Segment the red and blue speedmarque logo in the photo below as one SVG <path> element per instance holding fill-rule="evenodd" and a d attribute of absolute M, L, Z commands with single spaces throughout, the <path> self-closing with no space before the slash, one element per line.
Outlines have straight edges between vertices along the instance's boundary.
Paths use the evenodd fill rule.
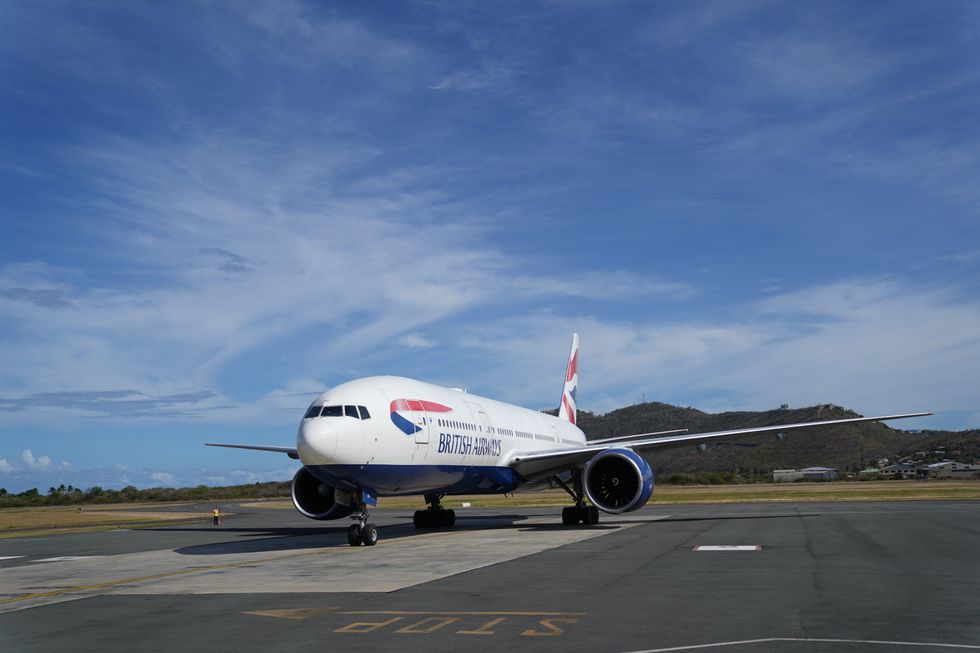
<path fill-rule="evenodd" d="M 396 399 L 390 402 L 390 416 L 391 420 L 401 431 L 410 436 L 423 429 L 410 419 L 401 414 L 399 411 L 409 411 L 415 413 L 425 412 L 444 413 L 452 412 L 453 409 L 439 403 L 422 400 L 408 399 Z"/>

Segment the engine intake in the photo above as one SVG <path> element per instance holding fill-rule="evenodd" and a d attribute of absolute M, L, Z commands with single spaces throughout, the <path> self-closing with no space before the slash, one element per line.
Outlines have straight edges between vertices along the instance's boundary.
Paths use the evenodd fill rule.
<path fill-rule="evenodd" d="M 629 448 L 607 449 L 593 457 L 585 468 L 584 477 L 585 492 L 590 501 L 602 511 L 615 514 L 639 509 L 648 501 L 653 492 L 654 476 L 649 464 L 640 456 Z"/>
<path fill-rule="evenodd" d="M 295 507 L 300 513 L 309 518 L 319 520 L 329 520 L 342 518 L 348 516 L 352 511 L 350 507 L 337 503 L 335 489 L 316 478 L 306 467 L 302 467 L 295 474 L 292 482 L 291 495 L 292 501 Z"/>

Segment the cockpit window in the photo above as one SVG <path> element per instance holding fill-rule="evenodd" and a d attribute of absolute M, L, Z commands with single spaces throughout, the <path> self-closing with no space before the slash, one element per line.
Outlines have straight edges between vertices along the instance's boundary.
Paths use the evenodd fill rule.
<path fill-rule="evenodd" d="M 356 406 L 346 405 L 348 406 L 344 406 L 344 411 L 346 416 L 356 418 L 354 419 L 359 419 L 357 408 Z"/>
<path fill-rule="evenodd" d="M 320 416 L 325 417 L 338 417 L 343 416 L 343 406 L 324 406 Z"/>
<path fill-rule="evenodd" d="M 304 420 L 305 419 L 313 418 L 319 416 L 322 406 L 320 405 L 315 405 L 310 407 L 304 416 Z"/>
<path fill-rule="evenodd" d="M 358 406 L 360 413 L 360 418 L 363 420 L 370 419 L 370 415 L 366 407 L 362 406 Z"/>

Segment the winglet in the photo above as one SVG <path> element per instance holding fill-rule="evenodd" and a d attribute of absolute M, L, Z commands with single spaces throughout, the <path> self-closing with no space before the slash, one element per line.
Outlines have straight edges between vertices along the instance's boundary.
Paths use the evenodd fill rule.
<path fill-rule="evenodd" d="M 576 398 L 578 379 L 578 362 L 579 340 L 577 333 L 573 333 L 572 342 L 567 365 L 562 394 L 561 403 L 559 409 L 559 418 L 566 420 L 576 425 Z"/>

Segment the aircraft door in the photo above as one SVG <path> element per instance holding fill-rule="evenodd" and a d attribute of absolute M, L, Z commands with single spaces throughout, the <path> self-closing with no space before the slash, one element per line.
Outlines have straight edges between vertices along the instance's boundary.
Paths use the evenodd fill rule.
<path fill-rule="evenodd" d="M 482 410 L 477 410 L 477 418 L 478 422 L 482 429 L 482 435 L 488 437 L 491 435 L 490 426 L 490 422 L 488 414 Z"/>
<path fill-rule="evenodd" d="M 397 428 L 407 436 L 412 437 L 417 444 L 428 444 L 430 419 L 421 401 L 400 396 L 402 392 L 389 390 L 384 392 L 390 403 L 391 420 Z"/>
<path fill-rule="evenodd" d="M 555 443 L 559 445 L 565 444 L 564 443 L 556 426 L 552 425 L 550 426 L 551 434 L 554 438 Z"/>
<path fill-rule="evenodd" d="M 489 437 L 491 434 L 491 425 L 489 416 L 485 409 L 479 404 L 468 401 L 466 403 L 476 420 L 480 428 L 480 435 L 484 437 Z"/>
<path fill-rule="evenodd" d="M 418 430 L 415 432 L 415 440 L 416 444 L 428 444 L 429 440 L 429 429 L 430 419 L 425 411 L 421 410 L 421 406 L 414 406 L 412 412 L 413 422 Z"/>

